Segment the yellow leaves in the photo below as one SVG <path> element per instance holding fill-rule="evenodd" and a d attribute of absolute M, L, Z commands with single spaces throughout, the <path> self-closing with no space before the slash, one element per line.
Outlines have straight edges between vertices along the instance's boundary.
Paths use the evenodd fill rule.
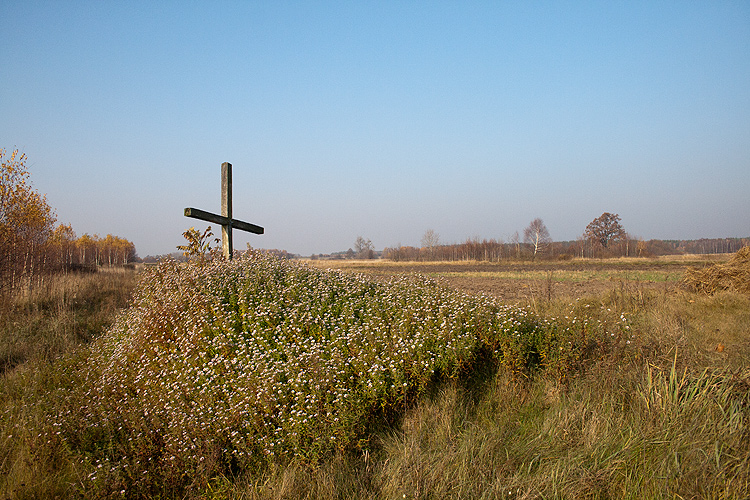
<path fill-rule="evenodd" d="M 53 240 L 58 241 L 65 241 L 72 242 L 76 237 L 71 225 L 67 224 L 59 224 L 55 229 L 53 233 Z"/>
<path fill-rule="evenodd" d="M 0 149 L 0 289 L 14 289 L 22 279 L 30 279 L 45 263 L 44 247 L 52 233 L 55 217 L 54 212 L 48 204 L 45 197 L 34 190 L 28 180 L 30 174 L 25 167 L 26 155 L 15 150 L 8 156 L 5 149 Z"/>
<path fill-rule="evenodd" d="M 183 237 L 187 240 L 187 245 L 180 245 L 176 248 L 182 251 L 186 257 L 194 257 L 198 258 L 200 262 L 205 262 L 207 253 L 210 259 L 212 254 L 218 252 L 218 247 L 212 247 L 210 239 L 214 236 L 209 225 L 202 235 L 198 230 L 193 227 L 190 228 L 183 233 Z M 213 241 L 216 246 L 220 241 L 216 237 Z"/>
<path fill-rule="evenodd" d="M 25 164 L 27 157 L 25 153 L 20 153 L 16 148 L 12 153 L 8 161 L 12 164 L 17 163 L 21 164 Z M 0 148 L 0 157 L 4 157 L 6 154 L 5 148 Z"/>
<path fill-rule="evenodd" d="M 51 231 L 55 218 L 52 208 L 47 204 L 46 197 L 35 191 L 26 181 L 30 175 L 25 166 L 26 155 L 15 150 L 8 158 L 5 148 L 0 150 L 0 224 L 15 232 Z"/>
<path fill-rule="evenodd" d="M 33 189 L 26 165 L 26 155 L 15 150 L 9 156 L 5 149 L 0 149 L 0 295 L 8 290 L 12 292 L 22 286 L 31 286 L 33 280 L 41 278 L 44 274 L 72 266 L 119 265 L 130 263 L 137 257 L 134 244 L 125 239 L 109 235 L 103 240 L 85 235 L 78 240 L 71 226 L 65 224 L 55 227 L 56 215 L 47 202 L 46 196 Z"/>

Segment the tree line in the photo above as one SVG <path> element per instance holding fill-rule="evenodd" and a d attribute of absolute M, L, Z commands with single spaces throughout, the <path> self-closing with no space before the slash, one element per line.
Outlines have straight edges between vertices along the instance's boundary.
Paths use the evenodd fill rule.
<path fill-rule="evenodd" d="M 536 218 L 525 229 L 522 236 L 517 232 L 506 241 L 501 240 L 472 238 L 458 244 L 440 244 L 438 234 L 433 230 L 427 230 L 422 238 L 420 247 L 397 245 L 383 249 L 382 257 L 394 261 L 466 261 L 470 260 L 495 262 L 503 260 L 566 259 L 572 258 L 646 257 L 675 254 L 694 253 L 698 254 L 733 253 L 750 244 L 750 238 L 726 238 L 691 240 L 646 240 L 629 235 L 622 225 L 619 215 L 606 212 L 591 221 L 576 240 L 554 242 L 542 219 Z"/>
<path fill-rule="evenodd" d="M 77 237 L 71 226 L 64 224 L 56 225 L 56 214 L 47 202 L 46 197 L 35 190 L 30 182 L 30 174 L 26 166 L 27 156 L 15 149 L 10 155 L 5 149 L 0 149 L 0 295 L 5 296 L 20 288 L 33 286 L 52 273 L 85 268 L 94 269 L 103 265 L 113 266 L 129 264 L 136 260 L 137 256 L 134 244 L 126 239 L 109 234 L 103 238 L 86 234 Z"/>
<path fill-rule="evenodd" d="M 108 234 L 103 238 L 96 235 L 85 234 L 79 237 L 76 236 L 70 225 L 60 225 L 54 230 L 50 244 L 54 256 L 54 261 L 58 267 L 72 269 L 95 266 L 118 266 L 131 264 L 139 260 L 133 243 L 126 239 Z"/>

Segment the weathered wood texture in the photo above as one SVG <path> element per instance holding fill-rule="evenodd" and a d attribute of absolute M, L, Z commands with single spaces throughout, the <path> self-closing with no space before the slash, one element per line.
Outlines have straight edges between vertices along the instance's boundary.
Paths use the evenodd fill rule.
<path fill-rule="evenodd" d="M 257 234 L 264 234 L 264 228 L 253 224 L 238 220 L 232 218 L 232 165 L 226 162 L 222 164 L 221 201 L 221 216 L 195 208 L 184 208 L 184 216 L 218 224 L 222 226 L 222 245 L 224 258 L 231 259 L 233 253 L 232 230 L 237 229 Z"/>
<path fill-rule="evenodd" d="M 194 208 L 184 208 L 184 214 L 185 216 L 221 225 L 227 225 L 229 220 L 225 217 Z M 235 219 L 231 219 L 231 224 L 233 228 L 256 234 L 264 234 L 264 228 L 256 225 Z"/>
<path fill-rule="evenodd" d="M 222 243 L 224 256 L 230 258 L 233 253 L 233 248 L 232 231 L 233 227 L 231 222 L 232 216 L 232 167 L 230 163 L 224 162 L 221 167 L 221 215 L 227 219 L 228 223 L 222 225 Z"/>

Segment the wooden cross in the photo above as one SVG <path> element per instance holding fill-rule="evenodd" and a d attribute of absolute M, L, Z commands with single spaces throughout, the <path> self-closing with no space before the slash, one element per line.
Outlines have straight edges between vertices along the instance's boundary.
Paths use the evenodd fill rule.
<path fill-rule="evenodd" d="M 264 228 L 259 226 L 238 220 L 232 218 L 232 164 L 224 162 L 221 167 L 222 178 L 221 183 L 221 216 L 194 208 L 184 208 L 184 216 L 190 217 L 218 224 L 222 226 L 222 245 L 224 258 L 231 259 L 233 254 L 232 231 L 233 228 L 257 234 L 264 234 Z"/>

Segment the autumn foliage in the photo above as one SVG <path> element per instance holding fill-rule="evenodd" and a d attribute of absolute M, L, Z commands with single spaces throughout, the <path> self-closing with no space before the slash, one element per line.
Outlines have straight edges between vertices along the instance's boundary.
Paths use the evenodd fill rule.
<path fill-rule="evenodd" d="M 47 202 L 46 197 L 35 190 L 30 181 L 30 174 L 26 166 L 27 156 L 15 149 L 9 156 L 4 148 L 0 150 L 0 295 L 6 295 L 21 288 L 34 286 L 52 272 L 81 268 L 95 269 L 99 265 L 117 265 L 131 263 L 136 257 L 134 244 L 126 240 L 110 234 L 103 238 L 86 234 L 77 239 L 71 226 L 62 224 L 55 227 L 56 214 Z"/>
<path fill-rule="evenodd" d="M 604 248 L 609 248 L 615 243 L 625 240 L 627 235 L 620 222 L 620 218 L 618 214 L 613 214 L 606 212 L 599 217 L 593 220 L 586 228 L 584 235 L 588 239 Z"/>
<path fill-rule="evenodd" d="M 0 149 L 1 168 L 0 173 L 0 288 L 5 289 L 12 289 L 30 280 L 39 269 L 45 266 L 44 248 L 52 235 L 55 216 L 45 197 L 36 192 L 31 186 L 29 180 L 29 173 L 26 168 L 26 155 L 15 150 L 8 156 L 5 149 Z"/>

